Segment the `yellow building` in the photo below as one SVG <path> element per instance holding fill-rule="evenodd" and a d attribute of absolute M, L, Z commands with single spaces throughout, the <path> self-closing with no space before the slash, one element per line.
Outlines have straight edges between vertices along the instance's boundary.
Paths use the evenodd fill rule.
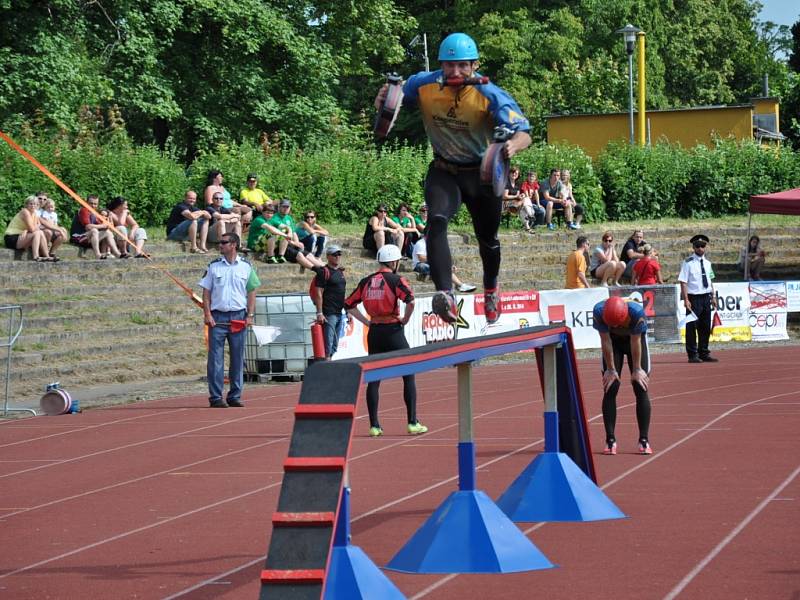
<path fill-rule="evenodd" d="M 776 98 L 755 98 L 750 104 L 713 106 L 679 109 L 656 110 L 648 111 L 646 115 L 649 132 L 648 138 L 653 143 L 662 140 L 688 147 L 703 144 L 710 146 L 714 137 L 763 140 L 784 139 L 779 130 L 779 106 Z M 550 115 L 546 117 L 548 144 L 562 143 L 580 146 L 589 156 L 596 157 L 611 140 L 618 140 L 626 144 L 629 140 L 629 113 L 616 113 L 573 115 Z"/>

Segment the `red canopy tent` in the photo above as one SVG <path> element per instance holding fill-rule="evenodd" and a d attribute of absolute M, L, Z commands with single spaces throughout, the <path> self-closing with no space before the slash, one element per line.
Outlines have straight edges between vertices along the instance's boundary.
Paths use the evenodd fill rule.
<path fill-rule="evenodd" d="M 746 253 L 749 242 L 751 229 L 752 214 L 773 214 L 800 215 L 800 188 L 795 188 L 785 191 L 768 194 L 754 195 L 750 196 L 749 205 L 749 215 L 747 233 L 747 237 L 745 243 Z M 745 280 L 749 279 L 749 260 L 745 260 Z"/>

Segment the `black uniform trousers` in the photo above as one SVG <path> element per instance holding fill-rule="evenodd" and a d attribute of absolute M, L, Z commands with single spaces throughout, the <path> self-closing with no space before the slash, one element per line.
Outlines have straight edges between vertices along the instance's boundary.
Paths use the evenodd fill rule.
<path fill-rule="evenodd" d="M 686 330 L 685 345 L 688 357 L 693 358 L 697 357 L 704 358 L 710 356 L 709 345 L 709 340 L 711 332 L 712 315 L 711 304 L 712 297 L 711 293 L 704 294 L 688 295 L 692 310 L 697 317 L 697 320 L 686 324 Z"/>

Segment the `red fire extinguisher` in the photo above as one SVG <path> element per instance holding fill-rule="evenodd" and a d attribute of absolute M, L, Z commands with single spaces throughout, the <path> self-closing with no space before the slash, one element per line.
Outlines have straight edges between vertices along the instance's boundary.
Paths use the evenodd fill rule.
<path fill-rule="evenodd" d="M 313 352 L 315 359 L 326 359 L 325 345 L 322 325 L 316 322 L 311 325 L 311 335 Z"/>

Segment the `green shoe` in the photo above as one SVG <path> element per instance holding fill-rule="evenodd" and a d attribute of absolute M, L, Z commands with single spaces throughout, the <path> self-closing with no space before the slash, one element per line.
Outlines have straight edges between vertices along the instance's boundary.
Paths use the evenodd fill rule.
<path fill-rule="evenodd" d="M 412 435 L 417 435 L 425 433 L 428 431 L 428 428 L 417 421 L 417 422 L 408 424 L 407 429 L 408 433 Z"/>
<path fill-rule="evenodd" d="M 378 427 L 371 427 L 369 430 L 369 434 L 371 437 L 375 437 L 382 436 L 383 432 L 382 428 Z"/>
<path fill-rule="evenodd" d="M 284 256 L 277 256 L 276 258 L 277 262 L 282 264 L 287 262 Z"/>
<path fill-rule="evenodd" d="M 275 256 L 271 256 L 265 260 L 267 262 L 271 264 L 277 264 L 278 262 L 277 258 Z"/>

